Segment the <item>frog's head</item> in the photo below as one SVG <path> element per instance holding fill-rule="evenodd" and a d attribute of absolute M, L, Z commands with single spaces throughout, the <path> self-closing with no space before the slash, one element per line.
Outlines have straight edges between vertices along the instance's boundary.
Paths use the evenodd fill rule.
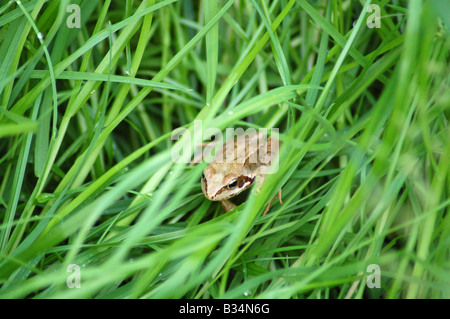
<path fill-rule="evenodd" d="M 206 198 L 212 201 L 222 201 L 234 197 L 252 185 L 254 181 L 255 177 L 242 166 L 244 165 L 236 163 L 237 164 L 219 165 L 210 165 L 206 167 L 202 175 L 201 182 L 202 190 Z"/>

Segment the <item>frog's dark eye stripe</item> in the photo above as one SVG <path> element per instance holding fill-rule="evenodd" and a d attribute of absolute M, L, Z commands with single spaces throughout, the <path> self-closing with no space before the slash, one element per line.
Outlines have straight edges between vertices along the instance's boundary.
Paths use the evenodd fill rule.
<path fill-rule="evenodd" d="M 240 176 L 239 179 L 239 187 L 241 187 L 245 185 L 252 184 L 255 178 L 244 176 Z"/>
<path fill-rule="evenodd" d="M 205 177 L 204 173 L 202 173 L 201 178 L 204 179 L 205 179 Z"/>
<path fill-rule="evenodd" d="M 222 187 L 214 196 L 216 199 L 219 195 L 228 190 L 236 189 L 236 185 L 239 189 L 245 189 L 249 187 L 253 182 L 255 178 L 244 176 L 240 176 L 239 178 L 235 179 L 231 182 L 225 186 Z M 221 200 L 230 198 L 236 195 L 236 193 L 234 193 L 227 197 L 225 197 Z M 205 181 L 205 188 L 207 188 L 206 179 Z"/>
<path fill-rule="evenodd" d="M 238 178 L 238 187 L 241 188 L 243 187 L 246 181 L 245 180 L 242 176 Z"/>

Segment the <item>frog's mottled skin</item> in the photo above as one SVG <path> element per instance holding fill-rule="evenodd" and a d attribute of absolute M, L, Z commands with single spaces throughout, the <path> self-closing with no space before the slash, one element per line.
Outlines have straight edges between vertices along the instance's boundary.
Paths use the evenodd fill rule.
<path fill-rule="evenodd" d="M 201 180 L 202 190 L 206 198 L 213 201 L 221 201 L 223 207 L 228 211 L 236 207 L 229 199 L 237 195 L 251 186 L 258 177 L 258 190 L 261 185 L 267 172 L 274 158 L 278 153 L 279 141 L 273 137 L 268 137 L 267 140 L 260 134 L 256 134 L 241 136 L 227 142 L 214 158 L 214 159 L 205 169 Z"/>

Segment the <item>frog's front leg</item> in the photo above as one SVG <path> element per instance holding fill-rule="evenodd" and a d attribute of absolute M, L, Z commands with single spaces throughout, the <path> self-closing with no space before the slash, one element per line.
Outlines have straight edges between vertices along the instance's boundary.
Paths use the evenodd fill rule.
<path fill-rule="evenodd" d="M 228 212 L 237 207 L 236 205 L 229 200 L 225 200 L 221 201 L 222 206 L 226 212 Z"/>

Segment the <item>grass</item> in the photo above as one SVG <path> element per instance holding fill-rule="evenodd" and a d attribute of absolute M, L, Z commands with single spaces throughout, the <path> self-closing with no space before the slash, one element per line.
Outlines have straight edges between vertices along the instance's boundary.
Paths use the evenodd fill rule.
<path fill-rule="evenodd" d="M 251 0 L 192 1 L 188 0 L 106 1 L 9 1 L 0 8 L 0 298 L 450 298 L 450 242 L 449 189 L 450 147 L 448 120 L 450 100 L 449 79 L 449 4 L 422 0 L 362 1 Z M 279 172 L 268 176 L 258 195 L 250 191 L 247 199 L 234 210 L 225 214 L 218 203 L 208 201 L 201 192 L 200 177 L 206 163 L 191 166 L 173 161 L 171 155 L 185 145 L 201 144 L 198 134 L 184 134 L 178 141 L 171 136 L 180 126 L 194 133 L 194 120 L 202 120 L 202 129 L 235 127 L 279 128 L 282 143 Z M 80 4 L 80 28 L 68 28 L 68 4 Z M 370 3 L 380 5 L 380 28 L 368 28 Z M 284 204 L 274 201 L 266 217 L 261 212 L 281 187 Z M 73 264 L 79 266 L 80 288 L 68 288 L 74 279 Z M 380 288 L 368 288 L 377 279 L 371 269 L 380 269 Z"/>

